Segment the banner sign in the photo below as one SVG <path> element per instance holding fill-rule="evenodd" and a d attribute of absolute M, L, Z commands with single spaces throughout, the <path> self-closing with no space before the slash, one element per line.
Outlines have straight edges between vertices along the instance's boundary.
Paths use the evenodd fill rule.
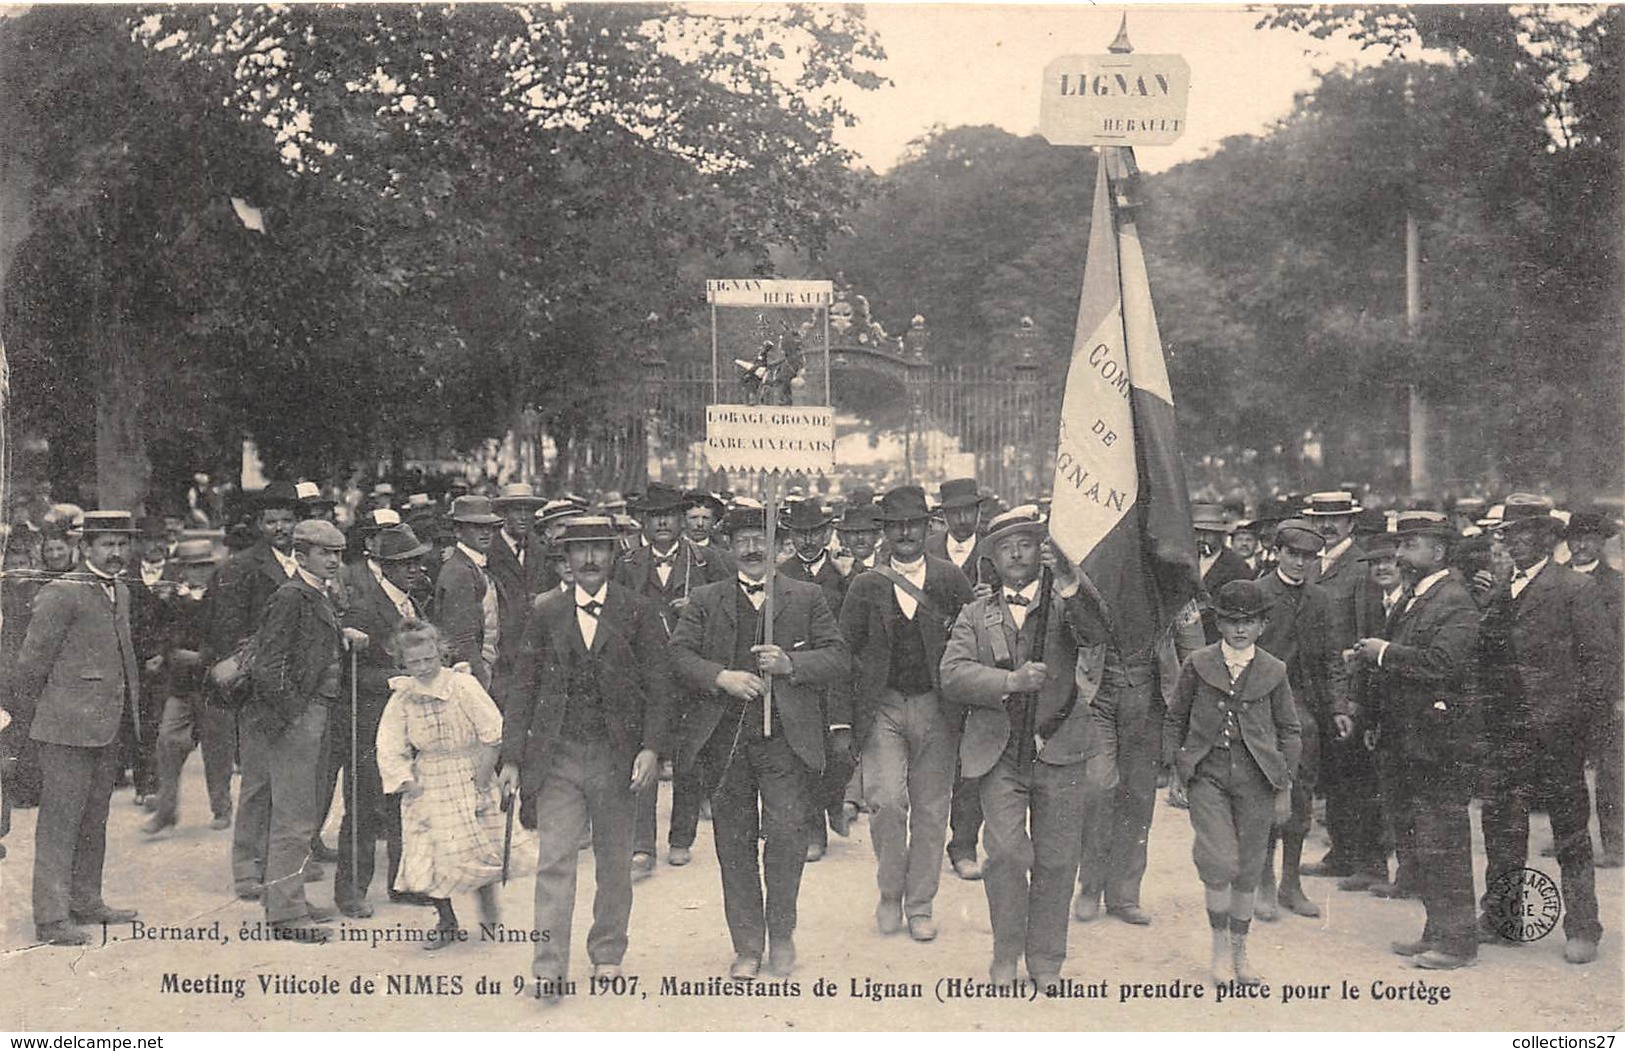
<path fill-rule="evenodd" d="M 1185 129 L 1190 77 L 1190 67 L 1180 55 L 1127 54 L 1061 56 L 1046 66 L 1041 95 L 1040 132 L 1053 146 L 1153 146 L 1173 143 Z"/>
<path fill-rule="evenodd" d="M 834 283 L 826 280 L 716 279 L 708 279 L 706 283 L 706 301 L 715 306 L 797 308 L 827 307 L 833 303 Z"/>
<path fill-rule="evenodd" d="M 762 406 L 717 404 L 707 406 L 706 459 L 709 469 L 747 472 L 832 473 L 834 465 L 835 435 L 834 408 L 818 406 Z"/>

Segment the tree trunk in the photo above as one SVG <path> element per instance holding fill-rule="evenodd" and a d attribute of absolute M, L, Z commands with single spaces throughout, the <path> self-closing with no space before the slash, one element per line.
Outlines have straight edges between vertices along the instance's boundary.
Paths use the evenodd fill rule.
<path fill-rule="evenodd" d="M 152 471 L 146 444 L 144 375 L 136 358 L 136 352 L 128 343 L 116 311 L 101 311 L 93 323 L 98 330 L 93 334 L 99 344 L 96 401 L 96 472 L 98 504 L 101 508 L 127 510 L 136 515 L 143 514 Z M 104 304 L 108 295 L 104 292 L 96 297 Z"/>

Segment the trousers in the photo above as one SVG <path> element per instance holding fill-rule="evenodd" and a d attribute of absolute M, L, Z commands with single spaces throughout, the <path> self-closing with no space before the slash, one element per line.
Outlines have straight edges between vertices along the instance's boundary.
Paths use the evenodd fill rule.
<path fill-rule="evenodd" d="M 1256 889 L 1265 863 L 1273 817 L 1275 790 L 1243 742 L 1237 740 L 1229 747 L 1211 749 L 1198 764 L 1187 787 L 1190 819 L 1193 831 L 1192 857 L 1201 880 L 1206 887 L 1249 893 Z"/>
<path fill-rule="evenodd" d="M 201 746 L 208 795 L 212 816 L 229 817 L 232 811 L 230 788 L 235 748 L 234 728 L 229 714 L 208 705 L 202 692 L 167 697 L 158 731 L 157 748 L 158 781 L 156 815 L 168 824 L 177 819 L 179 780 L 184 764 L 195 746 Z"/>
<path fill-rule="evenodd" d="M 1470 819 L 1467 812 L 1472 788 L 1460 775 L 1434 769 L 1420 769 L 1392 755 L 1387 759 L 1400 809 L 1411 814 L 1419 888 L 1426 914 L 1422 938 L 1452 955 L 1474 958 L 1478 950 L 1472 867 Z"/>
<path fill-rule="evenodd" d="M 316 771 L 322 767 L 322 747 L 328 712 L 325 704 L 318 700 L 308 704 L 304 712 L 275 737 L 267 734 L 253 718 L 240 719 L 239 730 L 242 776 L 232 850 L 233 879 L 239 890 L 262 885 L 266 920 L 273 923 L 299 919 L 309 913 L 304 894 L 303 871 L 309 857 L 311 839 L 319 825 Z"/>
<path fill-rule="evenodd" d="M 1103 893 L 1107 908 L 1139 906 L 1141 882 L 1146 869 L 1149 832 L 1154 813 L 1164 705 L 1156 686 L 1154 668 L 1149 663 L 1120 670 L 1107 665 L 1096 704 L 1110 704 L 1115 710 L 1119 782 L 1098 805 L 1087 808 L 1083 832 L 1079 884 L 1080 895 L 1098 901 Z"/>
<path fill-rule="evenodd" d="M 120 762 L 120 743 L 116 741 L 101 747 L 79 747 L 37 742 L 41 776 L 39 808 L 35 834 L 35 860 L 31 891 L 35 926 L 67 921 L 72 913 L 90 913 L 102 908 L 102 882 L 110 799 Z"/>
<path fill-rule="evenodd" d="M 881 900 L 903 903 L 905 917 L 930 916 L 940 880 L 953 781 L 956 773 L 959 736 L 955 726 L 943 715 L 937 691 L 907 697 L 889 689 L 881 694 L 861 759 L 865 803 L 871 812 L 870 825 Z"/>

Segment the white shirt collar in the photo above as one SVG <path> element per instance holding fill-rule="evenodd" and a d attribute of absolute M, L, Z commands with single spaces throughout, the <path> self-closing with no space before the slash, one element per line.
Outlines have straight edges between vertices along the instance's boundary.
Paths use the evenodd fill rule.
<path fill-rule="evenodd" d="M 596 602 L 603 604 L 607 596 L 607 580 L 600 588 L 596 594 L 589 595 L 578 585 L 574 585 L 574 594 L 576 605 L 579 607 L 590 602 Z"/>
<path fill-rule="evenodd" d="M 1002 594 L 1007 598 L 1012 595 L 1019 595 L 1031 602 L 1036 598 L 1041 579 L 1036 578 L 1022 588 L 1016 589 L 1001 585 Z"/>
<path fill-rule="evenodd" d="M 376 560 L 369 559 L 367 564 L 373 575 L 380 585 L 387 598 L 399 609 L 410 601 L 410 597 L 403 591 L 397 587 L 383 574 L 381 566 Z"/>
<path fill-rule="evenodd" d="M 517 557 L 520 551 L 520 546 L 518 541 L 509 536 L 506 530 L 499 530 L 499 534 L 511 552 Z"/>
<path fill-rule="evenodd" d="M 1419 580 L 1413 592 L 1413 600 L 1422 596 L 1435 584 L 1447 575 L 1449 571 L 1448 567 L 1439 570 Z"/>
<path fill-rule="evenodd" d="M 923 555 L 912 564 L 899 562 L 895 557 L 891 558 L 890 563 L 891 568 L 899 574 L 912 582 L 919 584 L 925 577 L 926 561 Z"/>
<path fill-rule="evenodd" d="M 1386 604 L 1391 605 L 1395 604 L 1403 596 L 1404 590 L 1404 585 L 1403 581 L 1391 589 L 1384 590 L 1383 599 Z"/>
<path fill-rule="evenodd" d="M 286 574 L 290 577 L 294 576 L 298 569 L 298 565 L 296 559 L 291 555 L 284 555 L 281 551 L 274 547 L 270 547 L 269 549 L 283 569 Z"/>
<path fill-rule="evenodd" d="M 1301 586 L 1306 582 L 1303 580 L 1293 580 L 1289 578 L 1281 568 L 1277 564 L 1276 573 L 1279 580 L 1284 584 L 1290 587 L 1297 587 Z"/>
<path fill-rule="evenodd" d="M 1244 667 L 1252 661 L 1256 654 L 1256 645 L 1250 645 L 1243 649 L 1238 650 L 1231 647 L 1228 642 L 1221 639 L 1220 644 L 1222 658 L 1227 667 Z"/>
<path fill-rule="evenodd" d="M 1583 574 L 1590 574 L 1594 572 L 1600 564 L 1600 560 L 1593 561 L 1582 565 L 1576 564 L 1571 560 L 1569 566 L 1573 571 Z"/>
<path fill-rule="evenodd" d="M 1351 547 L 1353 538 L 1352 534 L 1345 537 L 1336 544 L 1322 551 L 1320 557 L 1323 565 L 1329 565 L 1337 559 Z"/>
<path fill-rule="evenodd" d="M 302 567 L 296 567 L 296 574 L 306 583 L 315 589 L 325 594 L 329 592 L 329 583 L 320 579 L 315 577 Z"/>
<path fill-rule="evenodd" d="M 820 551 L 816 559 L 809 561 L 804 560 L 797 556 L 806 570 L 809 576 L 814 576 L 820 571 L 826 560 L 827 555 L 827 551 Z"/>
<path fill-rule="evenodd" d="M 479 552 L 460 541 L 457 543 L 457 549 L 464 553 L 477 567 L 485 568 L 487 563 L 487 556 L 483 553 Z"/>
<path fill-rule="evenodd" d="M 974 550 L 977 542 L 977 536 L 973 533 L 968 539 L 961 541 L 956 539 L 949 533 L 944 535 L 946 540 L 946 550 L 957 564 L 962 564 L 971 554 Z"/>

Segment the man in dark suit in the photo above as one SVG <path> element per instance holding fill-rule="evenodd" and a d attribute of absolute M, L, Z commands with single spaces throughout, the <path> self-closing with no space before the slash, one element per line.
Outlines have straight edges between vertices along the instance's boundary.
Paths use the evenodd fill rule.
<path fill-rule="evenodd" d="M 881 934 L 897 933 L 906 921 L 910 935 L 917 941 L 933 941 L 938 931 L 931 911 L 939 883 L 958 748 L 961 712 L 939 695 L 940 664 L 951 624 L 974 594 L 964 574 L 950 562 L 925 555 L 924 548 L 930 513 L 920 486 L 901 486 L 887 493 L 879 505 L 889 556 L 887 564 L 857 576 L 848 589 L 840 620 L 841 632 L 857 664 L 854 687 L 854 738 L 862 743 L 863 788 L 878 865 L 879 902 L 875 917 Z"/>
<path fill-rule="evenodd" d="M 76 924 L 101 922 L 120 923 L 135 919 L 136 911 L 107 906 L 101 894 L 109 802 L 119 762 L 118 736 L 124 714 L 138 709 L 139 674 L 130 623 L 131 601 L 128 585 L 120 576 L 130 558 L 131 516 L 123 511 L 86 512 L 82 528 L 83 569 L 47 583 L 37 595 L 12 682 L 12 705 L 29 719 L 31 739 L 37 743 L 42 779 L 36 832 L 32 897 L 36 934 L 41 941 L 55 945 L 84 945 L 89 940 Z"/>
<path fill-rule="evenodd" d="M 494 670 L 492 695 L 499 705 L 503 703 L 517 655 L 518 641 L 523 638 L 525 621 L 541 583 L 543 558 L 533 558 L 532 543 L 536 512 L 547 503 L 526 483 L 513 483 L 503 487 L 501 494 L 492 500 L 493 510 L 503 517 L 503 523 L 490 546 L 487 568 L 489 577 L 497 592 L 499 620 L 499 638 L 511 640 L 509 646 L 499 646 L 497 666 Z"/>
<path fill-rule="evenodd" d="M 1479 611 L 1459 574 L 1449 568 L 1450 548 L 1457 538 L 1446 517 L 1438 512 L 1412 511 L 1397 518 L 1398 559 L 1412 583 L 1411 593 L 1390 624 L 1389 639 L 1363 637 L 1351 647 L 1350 658 L 1365 665 L 1382 697 L 1377 726 L 1378 762 L 1385 765 L 1401 809 L 1411 812 L 1426 923 L 1419 940 L 1394 944 L 1394 951 L 1427 969 L 1453 969 L 1472 964 L 1478 951 L 1473 895 L 1471 833 L 1468 812 L 1482 740 L 1482 722 L 1472 685 L 1479 632 Z"/>
<path fill-rule="evenodd" d="M 726 506 L 718 496 L 704 489 L 690 489 L 684 493 L 683 530 L 685 539 L 694 546 L 700 556 L 706 560 L 720 562 L 726 570 L 726 576 L 732 576 L 736 569 L 732 553 L 722 544 L 714 542 L 721 521 L 726 512 Z"/>
<path fill-rule="evenodd" d="M 978 534 L 984 502 L 973 477 L 946 480 L 939 491 L 939 511 L 947 528 L 927 538 L 926 555 L 949 560 L 965 574 L 977 598 L 990 594 L 998 576 Z M 977 845 L 982 826 L 981 793 L 976 781 L 956 775 L 950 807 L 950 835 L 947 850 L 950 863 L 960 879 L 979 880 L 981 876 Z"/>
<path fill-rule="evenodd" d="M 1515 492 L 1504 501 L 1503 523 L 1495 533 L 1507 547 L 1516 571 L 1506 588 L 1497 588 L 1486 605 L 1483 630 L 1500 644 L 1487 654 L 1485 720 L 1490 757 L 1482 817 L 1490 883 L 1523 867 L 1527 861 L 1529 810 L 1546 809 L 1551 822 L 1560 869 L 1567 961 L 1578 964 L 1594 961 L 1602 932 L 1596 898 L 1592 844 L 1589 831 L 1590 802 L 1583 770 L 1588 741 L 1617 686 L 1619 640 L 1594 592 L 1595 582 L 1550 559 L 1562 527 L 1547 498 Z M 1496 917 L 1518 912 L 1516 888 L 1502 900 L 1484 899 L 1483 940 L 1497 941 Z"/>
<path fill-rule="evenodd" d="M 371 541 L 363 572 L 352 576 L 349 605 L 342 613 L 341 624 L 367 636 L 370 643 L 358 653 L 355 665 L 354 712 L 347 702 L 333 707 L 329 733 L 330 763 L 346 771 L 344 817 L 339 831 L 338 860 L 334 882 L 335 903 L 343 914 L 360 919 L 374 914 L 367 896 L 374 873 L 377 839 L 382 835 L 387 841 L 388 873 L 386 884 L 392 900 L 398 900 L 393 886 L 402 851 L 399 795 L 384 796 L 377 764 L 376 741 L 379 722 L 391 693 L 389 679 L 400 671 L 390 640 L 404 620 L 422 618 L 412 595 L 421 585 L 423 556 L 429 549 L 408 526 L 400 525 L 380 530 Z"/>
<path fill-rule="evenodd" d="M 694 589 L 707 583 L 733 578 L 734 570 L 718 556 L 721 549 L 714 545 L 701 549 L 683 534 L 684 515 L 694 502 L 679 489 L 661 482 L 652 482 L 636 507 L 649 543 L 622 556 L 615 562 L 614 579 L 653 605 L 669 638 Z M 691 771 L 678 761 L 673 769 L 671 814 L 668 835 L 668 862 L 676 867 L 689 863 L 704 792 Z M 633 878 L 640 880 L 654 874 L 657 832 L 658 781 L 649 785 L 639 799 L 634 841 Z M 674 736 L 682 737 L 681 708 L 674 702 Z"/>
<path fill-rule="evenodd" d="M 502 517 L 494 513 L 489 498 L 481 496 L 460 496 L 453 502 L 451 516 L 458 542 L 444 562 L 437 578 L 434 603 L 436 622 L 450 651 L 451 661 L 468 663 L 473 674 L 489 692 L 493 673 L 500 650 L 500 609 L 498 593 L 489 571 L 489 557 Z"/>
<path fill-rule="evenodd" d="M 1216 504 L 1192 504 L 1193 525 L 1196 535 L 1203 594 L 1210 599 L 1225 584 L 1233 580 L 1253 578 L 1256 574 L 1240 556 L 1225 546 L 1225 539 L 1230 529 L 1221 506 Z M 1204 601 L 1202 619 L 1206 644 L 1211 645 L 1219 641 L 1216 619 Z"/>
<path fill-rule="evenodd" d="M 848 581 L 834 565 L 829 552 L 829 543 L 833 527 L 833 518 L 818 507 L 815 501 L 808 500 L 795 503 L 783 518 L 783 527 L 790 537 L 795 554 L 780 566 L 779 571 L 787 579 L 816 584 L 821 588 L 832 615 L 838 619 Z M 855 764 L 850 749 L 827 752 L 821 773 L 812 785 L 808 818 L 809 841 L 806 856 L 809 862 L 820 860 L 827 850 L 829 828 L 844 837 L 848 834 L 849 821 L 843 804 L 847 785 L 853 775 Z M 825 712 L 839 708 L 850 713 L 850 674 L 826 687 Z M 838 691 L 848 694 L 844 699 L 836 699 L 826 696 Z"/>
<path fill-rule="evenodd" d="M 1090 790 L 1108 788 L 1117 775 L 1109 728 L 1078 687 L 1079 652 L 1098 675 L 1109 633 L 1097 607 L 1084 597 L 1076 571 L 1044 544 L 1047 523 L 1036 507 L 1027 504 L 993 518 L 984 541 L 1001 584 L 996 592 L 966 604 L 956 621 L 941 664 L 943 697 L 970 707 L 960 747 L 962 772 L 977 783 L 982 797 L 988 857 L 983 876 L 995 941 L 989 979 L 1002 986 L 1015 982 L 1018 960 L 1025 955 L 1029 974 L 1041 989 L 1057 981 L 1066 953 L 1069 902 L 1081 852 L 1084 812 Z M 1040 605 L 1049 603 L 1042 646 L 1037 636 Z M 1043 565 L 1053 573 L 1049 594 L 1044 592 Z"/>
<path fill-rule="evenodd" d="M 1231 551 L 1239 557 L 1247 567 L 1254 579 L 1262 575 L 1264 570 L 1263 554 L 1260 539 L 1261 524 L 1255 520 L 1238 520 L 1232 524 L 1229 538 Z"/>
<path fill-rule="evenodd" d="M 1618 681 L 1605 699 L 1597 730 L 1591 737 L 1591 756 L 1596 766 L 1595 805 L 1603 851 L 1595 861 L 1596 868 L 1618 868 L 1625 864 L 1625 793 L 1622 789 L 1622 758 L 1625 754 L 1622 738 L 1621 694 Z M 1590 577 L 1596 584 L 1595 594 L 1604 608 L 1606 625 L 1617 639 L 1625 629 L 1621 616 L 1622 599 L 1625 595 L 1625 578 L 1602 558 L 1605 545 L 1619 530 L 1605 515 L 1595 511 L 1579 511 L 1572 513 L 1564 535 L 1571 554 L 1569 566 L 1576 573 Z"/>
<path fill-rule="evenodd" d="M 318 777 L 329 708 L 337 705 L 341 686 L 341 659 L 347 644 L 366 645 L 366 637 L 353 629 L 342 629 L 326 584 L 338 573 L 347 541 L 335 526 L 318 518 L 300 522 L 293 533 L 297 572 L 272 597 L 256 635 L 252 666 L 253 698 L 239 726 L 242 771 L 236 836 L 263 835 L 264 869 L 259 873 L 233 872 L 239 883 L 257 876 L 262 885 L 266 921 L 284 938 L 305 942 L 326 942 L 332 933 L 318 924 L 332 918 L 332 911 L 308 904 L 303 893 L 310 842 L 325 815 L 319 813 Z"/>
<path fill-rule="evenodd" d="M 1331 720 L 1320 718 L 1318 747 L 1308 743 L 1309 728 L 1305 726 L 1305 755 L 1313 748 L 1318 759 L 1320 792 L 1326 799 L 1326 826 L 1332 845 L 1320 862 L 1302 867 L 1305 875 L 1346 877 L 1361 876 L 1376 882 L 1381 865 L 1372 845 L 1380 830 L 1373 824 L 1378 813 L 1376 775 L 1362 742 L 1352 736 L 1339 736 Z M 1309 564 L 1305 579 L 1324 591 L 1327 601 L 1326 636 L 1334 654 L 1339 654 L 1356 640 L 1355 591 L 1368 576 L 1364 553 L 1353 531 L 1363 511 L 1350 492 L 1342 491 L 1312 493 L 1302 515 L 1317 526 L 1325 545 L 1317 558 Z M 1347 713 L 1349 701 L 1349 669 L 1339 658 L 1331 667 L 1329 681 L 1331 709 Z"/>
<path fill-rule="evenodd" d="M 536 827 L 539 841 L 534 930 L 548 934 L 534 941 L 533 974 L 542 981 L 543 1002 L 556 1002 L 567 988 L 579 845 L 589 830 L 595 859 L 594 921 L 586 943 L 596 979 L 620 976 L 633 897 L 631 867 L 635 793 L 656 782 L 661 753 L 670 753 L 669 710 L 672 691 L 663 629 L 656 609 L 624 586 L 609 581 L 617 542 L 612 520 L 601 516 L 580 516 L 568 522 L 558 542 L 569 562 L 573 583 L 568 591 L 550 591 L 536 599 L 520 650 L 514 688 L 504 720 L 500 780 L 505 792 L 519 791 L 526 825 Z"/>
<path fill-rule="evenodd" d="M 721 872 L 725 910 L 735 956 L 729 975 L 736 979 L 756 978 L 765 948 L 768 974 L 788 977 L 796 961 L 793 939 L 802 871 L 807 859 L 813 784 L 824 766 L 826 753 L 851 754 L 850 716 L 845 692 L 834 688 L 849 673 L 850 657 L 819 585 L 779 575 L 772 585 L 771 607 L 764 580 L 774 554 L 768 550 L 764 510 L 743 506 L 728 513 L 725 524 L 738 565 L 738 577 L 697 588 L 670 641 L 674 670 L 693 698 L 683 743 L 683 764 L 694 768 L 712 800 L 716 851 Z"/>

